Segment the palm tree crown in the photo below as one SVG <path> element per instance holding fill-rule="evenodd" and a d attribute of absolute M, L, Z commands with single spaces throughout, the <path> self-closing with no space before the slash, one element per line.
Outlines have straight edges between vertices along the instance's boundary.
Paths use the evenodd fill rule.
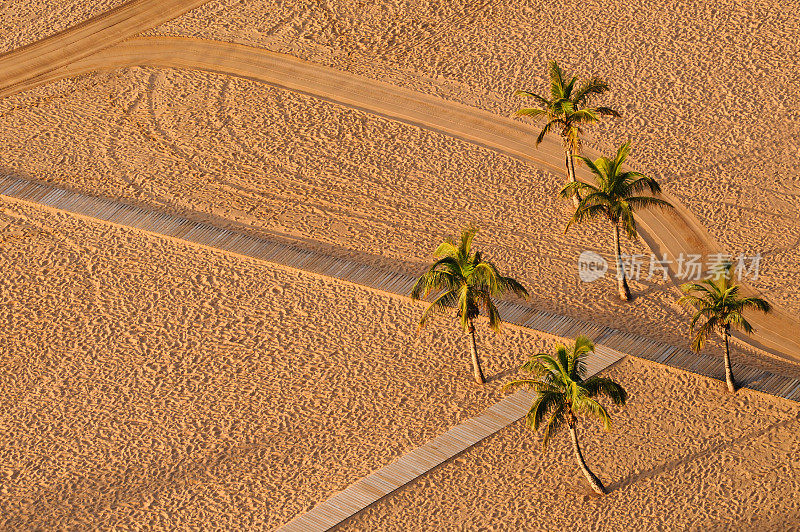
<path fill-rule="evenodd" d="M 612 116 L 620 116 L 618 112 L 606 106 L 589 107 L 590 100 L 595 96 L 604 93 L 610 89 L 605 82 L 597 78 L 586 80 L 576 88 L 578 77 L 574 76 L 568 80 L 556 61 L 550 61 L 549 66 L 550 90 L 550 99 L 529 91 L 519 90 L 514 94 L 531 97 L 539 107 L 521 109 L 515 113 L 519 116 L 527 116 L 546 121 L 537 139 L 537 147 L 547 134 L 554 130 L 561 136 L 565 149 L 572 155 L 580 154 L 581 144 L 582 125 L 597 123 L 603 115 Z"/>
<path fill-rule="evenodd" d="M 701 350 L 710 334 L 715 330 L 723 334 L 725 348 L 724 364 L 726 383 L 729 391 L 735 394 L 736 388 L 730 356 L 729 336 L 732 328 L 742 330 L 748 334 L 752 332 L 752 326 L 744 316 L 744 312 L 748 310 L 767 312 L 771 311 L 771 305 L 764 299 L 757 297 L 745 297 L 740 294 L 740 287 L 733 282 L 731 274 L 731 263 L 724 265 L 710 277 L 698 283 L 685 283 L 681 287 L 685 294 L 678 302 L 683 305 L 694 308 L 695 312 L 690 323 L 690 331 L 694 334 L 691 344 L 693 350 L 697 352 Z M 697 327 L 698 321 L 705 319 L 704 323 Z"/>
<path fill-rule="evenodd" d="M 492 299 L 509 291 L 526 298 L 528 294 L 525 288 L 514 279 L 502 276 L 491 262 L 483 260 L 479 252 L 472 252 L 471 243 L 477 231 L 470 229 L 463 231 L 459 243 L 449 238 L 436 249 L 435 256 L 440 258 L 418 280 L 412 289 L 411 295 L 414 300 L 425 298 L 432 292 L 438 294 L 422 316 L 418 326 L 422 327 L 434 312 L 442 312 L 456 307 L 464 331 L 469 333 L 473 374 L 476 382 L 483 384 L 485 379 L 478 355 L 474 323 L 482 308 L 487 315 L 491 329 L 499 331 L 501 323 L 500 315 Z"/>
<path fill-rule="evenodd" d="M 584 157 L 579 157 L 587 166 L 594 176 L 595 184 L 575 181 L 568 183 L 561 192 L 562 197 L 578 197 L 584 192 L 583 198 L 578 201 L 575 212 L 567 225 L 565 232 L 575 223 L 582 223 L 600 218 L 607 218 L 614 227 L 615 251 L 619 295 L 622 300 L 630 300 L 631 296 L 621 259 L 620 226 L 624 229 L 629 238 L 636 238 L 638 233 L 634 214 L 637 209 L 651 207 L 672 207 L 669 202 L 651 195 L 660 193 L 660 187 L 654 179 L 634 171 L 623 171 L 622 166 L 630 151 L 630 141 L 619 147 L 616 156 L 612 159 L 601 157 L 594 161 Z"/>
<path fill-rule="evenodd" d="M 480 252 L 472 252 L 471 247 L 472 241 L 477 231 L 473 229 L 463 231 L 459 242 L 449 238 L 436 249 L 433 256 L 440 257 L 418 280 L 412 289 L 411 295 L 413 300 L 424 299 L 432 292 L 436 292 L 437 296 L 423 314 L 419 324 L 421 328 L 434 312 L 445 312 L 449 308 L 457 308 L 463 329 L 468 332 L 472 320 L 478 316 L 482 308 L 489 319 L 490 327 L 497 331 L 501 325 L 500 314 L 491 298 L 510 292 L 522 297 L 528 297 L 527 290 L 516 280 L 501 275 L 492 263 L 483 259 Z"/>
<path fill-rule="evenodd" d="M 558 430 L 566 424 L 569 429 L 575 455 L 580 468 L 588 482 L 597 493 L 604 494 L 606 490 L 602 483 L 587 466 L 578 441 L 577 424 L 578 416 L 591 417 L 601 421 L 606 431 L 611 429 L 611 418 L 605 408 L 594 398 L 603 395 L 619 405 L 626 404 L 627 393 L 619 384 L 610 379 L 596 376 L 584 379 L 586 371 L 585 357 L 595 349 L 593 344 L 586 336 L 579 336 L 571 348 L 557 343 L 555 356 L 545 353 L 535 355 L 521 368 L 533 374 L 533 378 L 516 380 L 505 385 L 510 388 L 526 388 L 536 392 L 536 396 L 526 417 L 527 425 L 537 431 L 543 423 L 545 425 L 542 442 L 544 449 Z"/>
<path fill-rule="evenodd" d="M 627 399 L 627 393 L 622 387 L 611 379 L 595 376 L 584 381 L 583 377 L 586 371 L 585 357 L 594 350 L 594 344 L 586 336 L 579 336 L 572 348 L 557 343 L 555 356 L 545 353 L 534 354 L 521 368 L 533 374 L 533 378 L 516 380 L 506 384 L 510 388 L 522 387 L 535 391 L 537 395 L 526 417 L 527 425 L 537 431 L 544 421 L 545 427 L 542 443 L 544 449 L 558 430 L 563 424 L 573 425 L 579 416 L 593 417 L 601 421 L 605 430 L 611 430 L 611 419 L 606 409 L 594 398 L 604 394 L 617 405 L 624 405 Z"/>
<path fill-rule="evenodd" d="M 574 223 L 581 223 L 599 218 L 606 218 L 614 224 L 621 224 L 630 238 L 636 238 L 638 234 L 634 214 L 637 209 L 652 207 L 672 207 L 667 201 L 642 193 L 658 194 L 661 190 L 656 180 L 635 171 L 622 171 L 622 165 L 630 152 L 630 141 L 619 147 L 616 156 L 612 159 L 601 157 L 594 161 L 582 156 L 578 156 L 587 166 L 595 178 L 595 184 L 580 182 L 569 183 L 561 191 L 562 197 L 570 197 L 580 191 L 586 193 L 569 223 L 567 229 Z"/>
<path fill-rule="evenodd" d="M 696 311 L 690 323 L 690 329 L 695 335 L 692 341 L 692 349 L 698 352 L 702 349 L 709 335 L 714 331 L 722 332 L 731 328 L 741 330 L 748 334 L 752 332 L 752 327 L 743 314 L 746 309 L 767 312 L 771 311 L 771 305 L 764 299 L 757 297 L 743 297 L 740 293 L 740 286 L 734 283 L 731 278 L 730 272 L 731 264 L 726 264 L 720 273 L 698 283 L 685 283 L 680 287 L 686 294 L 678 300 L 681 305 L 693 307 Z M 698 322 L 704 317 L 706 321 L 697 327 Z"/>

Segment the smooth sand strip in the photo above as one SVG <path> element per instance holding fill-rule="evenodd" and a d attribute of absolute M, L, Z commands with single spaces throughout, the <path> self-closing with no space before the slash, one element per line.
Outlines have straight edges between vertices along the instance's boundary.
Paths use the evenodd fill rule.
<path fill-rule="evenodd" d="M 386 293 L 408 297 L 415 279 L 411 276 L 247 235 L 163 213 L 154 212 L 105 199 L 88 196 L 9 176 L 0 176 L 0 197 L 55 209 L 124 227 L 139 229 L 158 236 L 176 239 L 209 248 L 286 266 L 370 288 Z M 506 323 L 560 338 L 573 338 L 580 334 L 588 335 L 597 345 L 720 380 L 724 378 L 721 360 L 716 357 L 696 354 L 689 350 L 672 346 L 630 333 L 539 310 L 516 302 L 500 301 L 498 307 Z M 800 400 L 800 379 L 782 376 L 734 363 L 734 372 L 741 386 L 792 400 Z M 758 348 L 734 338 L 742 349 L 758 354 L 763 354 Z"/>
<path fill-rule="evenodd" d="M 534 393 L 519 390 L 486 409 L 483 413 L 460 424 L 400 457 L 395 461 L 352 484 L 306 512 L 297 516 L 277 530 L 281 532 L 322 532 L 331 528 L 448 460 L 456 456 L 491 435 L 524 417 L 530 408 Z M 587 357 L 587 376 L 594 375 L 623 358 L 625 354 L 604 346 L 597 346 L 596 351 Z"/>
<path fill-rule="evenodd" d="M 70 64 L 81 58 L 88 56 L 104 48 L 164 23 L 208 2 L 210 0 L 132 0 L 128 2 L 51 36 L 0 55 L 0 75 L 2 91 L 16 92 L 29 86 L 30 82 L 46 75 L 53 70 Z"/>
<path fill-rule="evenodd" d="M 0 84 L 0 97 L 55 80 L 95 71 L 134 66 L 143 66 L 197 69 L 256 80 L 445 134 L 498 151 L 562 175 L 563 151 L 558 141 L 548 136 L 538 149 L 534 149 L 538 129 L 525 123 L 445 100 L 307 62 L 294 57 L 247 46 L 185 38 L 137 38 L 124 42 L 58 69 L 14 85 Z M 723 251 L 691 213 L 674 198 L 666 196 L 676 210 L 644 210 L 637 216 L 643 238 L 654 253 L 668 256 L 674 268 L 680 255 L 699 254 L 705 256 Z M 776 308 L 768 317 L 757 312 L 748 316 L 756 331 L 745 340 L 771 355 L 796 362 L 800 361 L 800 324 L 788 314 Z M 578 168 L 579 177 L 587 178 L 586 168 Z M 586 150 L 588 156 L 597 157 L 597 153 Z M 745 286 L 746 293 L 756 292 Z M 677 273 L 673 268 L 672 275 L 675 280 Z"/>

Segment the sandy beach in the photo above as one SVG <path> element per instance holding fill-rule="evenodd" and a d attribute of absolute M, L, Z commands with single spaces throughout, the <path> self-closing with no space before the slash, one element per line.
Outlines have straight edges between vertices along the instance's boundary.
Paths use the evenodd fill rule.
<path fill-rule="evenodd" d="M 0 53 L 9 51 L 35 42 L 65 29 L 81 23 L 104 12 L 123 4 L 125 0 L 94 0 L 90 2 L 83 2 L 79 0 L 56 1 L 50 0 L 4 0 L 0 5 L 3 15 L 0 25 L 2 32 L 0 39 Z"/>
<path fill-rule="evenodd" d="M 601 499 L 593 496 L 573 460 L 568 435 L 562 434 L 545 453 L 541 451 L 540 438 L 518 422 L 339 527 L 338 530 L 550 530 L 577 529 L 606 530 L 729 530 L 736 526 L 751 530 L 796 530 L 800 519 L 800 506 L 797 501 L 800 440 L 797 435 L 800 413 L 796 405 L 751 392 L 719 398 L 719 383 L 629 357 L 603 373 L 625 385 L 632 397 L 624 409 L 613 409 L 615 427 L 612 433 L 603 433 L 595 426 L 585 426 L 581 429 L 584 451 L 593 470 L 608 483 L 611 493 Z"/>
<path fill-rule="evenodd" d="M 418 304 L 361 288 L 75 218 L 15 205 L 3 207 L 2 219 L 15 229 L 4 241 L 2 300 L 2 380 L 8 395 L 1 407 L 0 455 L 3 459 L 0 527 L 8 529 L 191 527 L 213 522 L 226 528 L 275 527 L 345 486 L 502 398 L 501 385 L 529 350 L 544 350 L 549 342 L 532 334 L 509 329 L 502 337 L 480 330 L 487 375 L 495 378 L 483 389 L 469 379 L 466 339 L 448 323 L 417 334 Z"/>
<path fill-rule="evenodd" d="M 502 398 L 501 387 L 529 353 L 551 348 L 554 340 L 513 328 L 497 338 L 481 329 L 490 384 L 478 389 L 468 377 L 465 340 L 447 319 L 418 334 L 416 323 L 422 308 L 406 299 L 11 201 L 2 206 L 2 372 L 9 400 L 0 406 L 0 527 L 14 529 L 274 527 Z M 681 293 L 672 283 L 655 279 L 632 284 L 639 297 L 627 305 L 615 300 L 612 280 L 581 283 L 575 261 L 583 249 L 611 258 L 613 233 L 601 223 L 564 232 L 570 205 L 555 197 L 563 178 L 473 143 L 251 80 L 192 70 L 133 67 L 62 80 L 0 100 L 0 172 L 181 216 L 402 272 L 419 273 L 440 240 L 471 224 L 481 229 L 477 243 L 499 267 L 528 286 L 535 307 L 685 346 L 689 313 L 674 302 Z M 556 57 L 568 71 L 601 76 L 613 87 L 606 100 L 624 116 L 598 128 L 586 144 L 601 151 L 633 138 L 633 167 L 657 178 L 727 250 L 764 255 L 755 288 L 795 319 L 800 319 L 795 287 L 800 278 L 800 143 L 800 78 L 793 58 L 799 55 L 800 16 L 769 1 L 704 5 L 656 0 L 633 7 L 595 1 L 577 13 L 566 4 L 532 2 L 210 2 L 143 34 L 201 38 L 256 46 L 509 117 L 523 103 L 511 95 L 516 88 L 545 89 L 545 62 Z M 784 529 L 798 522 L 798 405 L 745 390 L 729 398 L 717 382 L 629 357 L 606 372 L 630 389 L 632 404 L 613 411 L 618 427 L 609 435 L 585 428 L 590 461 L 614 489 L 604 500 L 589 497 L 563 439 L 542 455 L 536 436 L 518 422 L 342 525 L 342 530 L 624 528 L 722 530 L 735 523 L 756 530 Z M 3 2 L 1 53 L 36 41 L 122 4 L 115 2 Z M 798 377 L 800 364 L 734 350 L 733 360 Z M 626 252 L 650 254 L 644 241 L 624 242 Z M 718 340 L 705 349 L 719 354 Z"/>

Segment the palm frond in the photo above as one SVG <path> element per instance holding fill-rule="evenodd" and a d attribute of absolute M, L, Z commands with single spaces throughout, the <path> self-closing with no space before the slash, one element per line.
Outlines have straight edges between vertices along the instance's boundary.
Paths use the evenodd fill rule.
<path fill-rule="evenodd" d="M 551 95 L 553 99 L 559 99 L 564 97 L 564 78 L 563 73 L 556 61 L 551 61 L 549 64 L 549 71 Z"/>
<path fill-rule="evenodd" d="M 767 313 L 772 310 L 772 305 L 767 301 L 761 298 L 757 297 L 747 297 L 742 300 L 741 304 L 744 309 L 747 309 L 759 311 Z"/>
<path fill-rule="evenodd" d="M 484 302 L 485 311 L 486 311 L 489 322 L 489 327 L 496 332 L 500 332 L 502 323 L 499 312 L 492 300 L 491 297 L 485 297 Z"/>
<path fill-rule="evenodd" d="M 646 196 L 634 196 L 626 199 L 626 201 L 632 210 L 637 210 L 649 208 L 673 208 L 672 204 L 665 200 L 658 198 Z"/>
<path fill-rule="evenodd" d="M 516 111 L 515 114 L 518 116 L 526 116 L 537 119 L 548 117 L 549 115 L 548 111 L 544 109 L 534 108 L 524 108 Z"/>
<path fill-rule="evenodd" d="M 565 234 L 573 224 L 582 224 L 588 221 L 608 217 L 609 213 L 609 210 L 607 206 L 602 204 L 586 205 L 587 199 L 589 196 L 583 198 L 576 211 L 568 223 L 565 229 Z"/>
<path fill-rule="evenodd" d="M 434 257 L 447 257 L 456 258 L 458 255 L 458 248 L 452 240 L 448 239 L 439 245 L 434 252 Z"/>
<path fill-rule="evenodd" d="M 611 430 L 611 419 L 605 408 L 598 402 L 587 395 L 575 397 L 572 409 L 577 413 L 599 419 L 603 424 L 605 430 Z"/>
<path fill-rule="evenodd" d="M 695 329 L 691 345 L 692 350 L 699 353 L 706 342 L 708 337 L 716 328 L 716 320 L 709 320 Z"/>
<path fill-rule="evenodd" d="M 532 98 L 543 108 L 548 108 L 551 104 L 551 102 L 545 98 L 535 93 L 528 91 L 522 90 L 518 90 L 513 94 L 516 96 L 524 96 Z"/>
<path fill-rule="evenodd" d="M 455 309 L 458 302 L 458 291 L 454 290 L 450 290 L 438 296 L 427 308 L 420 319 L 418 327 L 422 328 L 431 316 L 436 313 L 444 313 L 449 309 Z"/>
<path fill-rule="evenodd" d="M 542 420 L 549 414 L 551 415 L 556 411 L 562 408 L 564 405 L 563 395 L 552 391 L 546 390 L 538 392 L 526 417 L 527 425 L 535 430 L 538 430 Z"/>
<path fill-rule="evenodd" d="M 546 449 L 553 437 L 565 423 L 565 414 L 566 408 L 564 405 L 563 407 L 555 409 L 548 421 L 543 432 L 542 443 L 542 448 Z"/>
<path fill-rule="evenodd" d="M 559 119 L 552 119 L 543 127 L 538 136 L 536 142 L 537 147 L 541 143 L 546 135 L 559 123 Z"/>
<path fill-rule="evenodd" d="M 609 378 L 594 376 L 581 384 L 587 390 L 589 397 L 604 396 L 610 398 L 616 405 L 625 405 L 628 395 L 622 386 Z"/>
<path fill-rule="evenodd" d="M 420 277 L 413 286 L 411 292 L 411 296 L 412 300 L 417 300 L 426 298 L 433 291 L 454 289 L 459 284 L 458 279 L 452 272 L 436 269 L 436 264 L 431 269 Z"/>
<path fill-rule="evenodd" d="M 582 109 L 577 111 L 576 111 L 570 115 L 570 121 L 577 123 L 589 123 L 589 124 L 597 122 L 600 118 L 598 114 L 592 109 Z"/>
<path fill-rule="evenodd" d="M 593 96 L 603 94 L 609 90 L 608 84 L 598 78 L 591 78 L 591 79 L 584 81 L 572 98 L 575 103 L 582 106 L 586 105 Z"/>

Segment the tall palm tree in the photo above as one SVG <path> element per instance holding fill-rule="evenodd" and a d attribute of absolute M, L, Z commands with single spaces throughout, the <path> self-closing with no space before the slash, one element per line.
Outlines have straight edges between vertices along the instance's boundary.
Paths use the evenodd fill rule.
<path fill-rule="evenodd" d="M 725 345 L 724 366 L 727 386 L 730 393 L 735 393 L 736 387 L 731 366 L 729 344 L 729 338 L 732 328 L 742 330 L 748 334 L 752 332 L 752 327 L 743 314 L 745 310 L 755 310 L 767 313 L 771 310 L 771 305 L 760 297 L 743 297 L 740 293 L 739 286 L 734 283 L 731 277 L 731 264 L 725 264 L 720 271 L 699 283 L 684 283 L 681 288 L 685 294 L 677 301 L 682 305 L 696 309 L 689 326 L 694 335 L 691 346 L 695 352 L 700 352 L 711 332 L 718 331 L 723 335 Z M 704 317 L 706 322 L 696 328 L 697 324 Z"/>
<path fill-rule="evenodd" d="M 544 421 L 544 430 L 542 444 L 544 449 L 559 429 L 566 423 L 572 440 L 574 453 L 582 472 L 594 491 L 600 494 L 608 493 L 602 483 L 586 464 L 578 440 L 577 428 L 578 416 L 592 417 L 601 421 L 605 430 L 611 430 L 611 419 L 607 411 L 595 398 L 604 395 L 618 405 L 624 405 L 627 399 L 627 392 L 619 384 L 608 378 L 594 376 L 584 380 L 586 370 L 585 357 L 594 350 L 594 344 L 585 336 L 579 336 L 571 348 L 557 343 L 555 356 L 545 353 L 540 353 L 533 356 L 521 368 L 533 374 L 533 378 L 516 380 L 507 384 L 506 388 L 524 388 L 538 392 L 526 417 L 527 425 L 537 431 Z"/>
<path fill-rule="evenodd" d="M 581 223 L 604 218 L 610 221 L 614 229 L 615 252 L 619 297 L 626 301 L 632 299 L 621 257 L 620 228 L 624 229 L 629 238 L 635 239 L 638 234 L 634 214 L 637 209 L 652 207 L 673 207 L 670 203 L 662 199 L 651 196 L 660 192 L 660 187 L 654 179 L 633 171 L 622 171 L 622 166 L 630 151 L 630 141 L 619 147 L 616 156 L 612 159 L 601 157 L 594 162 L 585 157 L 579 157 L 591 171 L 595 180 L 595 185 L 578 181 L 567 184 L 560 193 L 562 197 L 575 197 L 583 190 L 587 193 L 579 203 L 574 214 L 567 226 L 566 231 L 575 223 Z M 642 195 L 648 193 L 652 195 Z"/>
<path fill-rule="evenodd" d="M 619 113 L 609 107 L 600 106 L 596 107 L 589 106 L 591 100 L 594 96 L 602 94 L 609 90 L 608 84 L 598 78 L 592 78 L 584 81 L 576 89 L 577 77 L 573 76 L 568 80 L 556 61 L 550 61 L 549 66 L 550 90 L 550 99 L 530 91 L 518 90 L 515 95 L 531 97 L 538 107 L 520 109 L 516 112 L 517 116 L 528 116 L 545 122 L 536 142 L 537 147 L 548 133 L 554 131 L 558 133 L 562 140 L 565 153 L 565 164 L 570 182 L 576 181 L 573 157 L 580 154 L 582 145 L 581 136 L 583 132 L 582 126 L 599 122 L 602 116 L 619 117 Z M 574 200 L 576 207 L 579 200 L 577 196 Z"/>
<path fill-rule="evenodd" d="M 434 257 L 441 257 L 417 281 L 410 292 L 413 300 L 425 299 L 433 292 L 436 296 L 422 316 L 418 326 L 423 327 L 432 314 L 455 308 L 463 329 L 470 335 L 471 354 L 474 377 L 478 383 L 483 384 L 485 379 L 478 356 L 474 322 L 482 308 L 488 317 L 490 328 L 499 332 L 501 325 L 501 318 L 492 298 L 510 292 L 527 299 L 528 294 L 525 288 L 514 279 L 502 276 L 491 262 L 483 260 L 480 252 L 472 252 L 471 245 L 477 230 L 467 229 L 462 232 L 459 242 L 449 238 L 439 246 L 434 253 Z"/>

